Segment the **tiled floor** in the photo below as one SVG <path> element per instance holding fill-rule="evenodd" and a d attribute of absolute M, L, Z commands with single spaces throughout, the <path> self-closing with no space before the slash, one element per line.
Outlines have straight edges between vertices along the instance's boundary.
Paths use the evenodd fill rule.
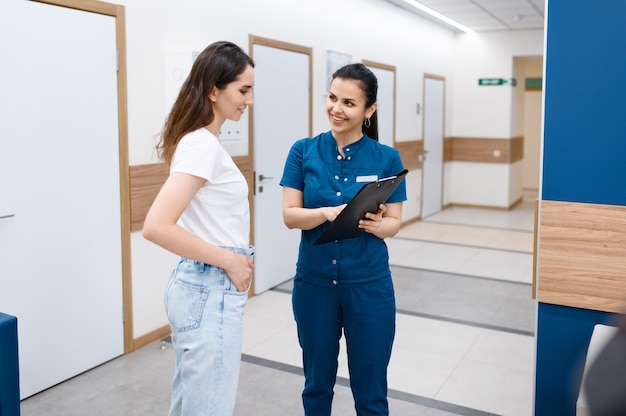
<path fill-rule="evenodd" d="M 488 415 L 528 416 L 532 414 L 534 339 L 536 304 L 531 298 L 534 203 L 526 201 L 510 211 L 451 208 L 406 227 L 394 238 L 388 240 L 397 301 L 397 333 L 389 370 L 390 414 L 399 416 Z M 300 396 L 303 380 L 295 324 L 291 316 L 291 281 L 250 299 L 245 312 L 243 356 L 236 416 L 289 416 L 302 415 Z M 169 401 L 169 385 L 173 367 L 173 352 L 168 342 L 154 344 L 105 364 L 22 402 L 22 416 L 166 415 Z M 336 416 L 354 415 L 345 357 L 341 355 L 333 412 Z"/>

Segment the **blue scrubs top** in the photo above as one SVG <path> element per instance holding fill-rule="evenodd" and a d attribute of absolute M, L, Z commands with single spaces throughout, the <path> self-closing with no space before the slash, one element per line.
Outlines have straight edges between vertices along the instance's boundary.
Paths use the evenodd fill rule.
<path fill-rule="evenodd" d="M 329 206 L 337 206 L 349 202 L 365 183 L 395 175 L 404 169 L 398 150 L 364 136 L 358 141 L 343 148 L 344 157 L 338 152 L 337 143 L 329 131 L 312 138 L 301 139 L 294 143 L 287 158 L 280 184 L 303 192 L 303 204 L 305 208 L 315 208 Z M 385 242 L 372 234 L 365 232 L 359 237 L 313 246 L 314 242 L 331 223 L 327 221 L 312 230 L 302 230 L 296 273 L 296 277 L 315 284 L 331 287 L 354 285 L 372 281 L 389 276 L 388 251 Z M 406 181 L 402 181 L 387 202 L 401 202 L 406 200 Z"/>

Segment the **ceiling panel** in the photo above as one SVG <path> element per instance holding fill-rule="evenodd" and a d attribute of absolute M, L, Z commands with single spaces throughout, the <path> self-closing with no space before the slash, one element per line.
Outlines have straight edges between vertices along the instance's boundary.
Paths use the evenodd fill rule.
<path fill-rule="evenodd" d="M 477 32 L 488 31 L 542 29 L 544 25 L 545 0 L 417 0 L 422 4 L 443 15 Z M 423 12 L 417 11 L 402 0 L 385 0 L 408 10 L 429 18 L 434 19 Z"/>

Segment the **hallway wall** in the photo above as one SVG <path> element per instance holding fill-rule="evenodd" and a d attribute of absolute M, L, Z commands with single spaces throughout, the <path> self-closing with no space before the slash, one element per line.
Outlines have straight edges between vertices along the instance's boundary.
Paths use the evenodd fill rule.
<path fill-rule="evenodd" d="M 166 52 L 191 50 L 200 51 L 210 42 L 228 38 L 249 51 L 248 38 L 250 34 L 313 48 L 313 134 L 329 129 L 323 107 L 326 94 L 326 50 L 351 54 L 353 61 L 368 60 L 396 66 L 396 141 L 412 141 L 421 139 L 421 115 L 416 114 L 416 106 L 422 96 L 423 72 L 429 72 L 452 78 L 452 60 L 455 38 L 454 32 L 411 14 L 383 0 L 347 0 L 340 2 L 325 0 L 310 3 L 269 0 L 262 3 L 250 0 L 231 2 L 181 2 L 126 0 L 117 2 L 126 6 L 127 22 L 129 135 L 129 156 L 131 166 L 157 162 L 153 139 L 158 133 L 168 110 L 165 106 L 164 69 Z M 135 337 L 147 334 L 167 325 L 162 304 L 163 289 L 177 258 L 143 239 L 140 232 L 133 232 L 132 239 L 133 306 Z M 284 97 L 284 105 L 276 108 L 276 121 L 289 116 L 289 97 Z M 346 24 L 356 18 L 359 24 Z"/>
<path fill-rule="evenodd" d="M 523 136 L 523 106 L 520 99 L 524 90 L 523 73 L 515 68 L 514 61 L 518 57 L 543 55 L 543 30 L 519 32 L 497 32 L 457 35 L 454 58 L 454 75 L 451 87 L 449 110 L 451 117 L 447 136 L 471 140 L 493 139 L 507 141 Z M 507 160 L 504 153 L 494 149 L 486 149 L 485 157 L 478 161 L 464 161 L 454 160 L 446 164 L 446 182 L 449 189 L 448 203 L 508 208 L 522 198 L 522 162 L 518 160 Z M 481 78 L 501 78 L 507 80 L 509 84 L 490 86 L 478 85 Z M 512 85 L 511 78 L 515 78 L 517 85 Z"/>
<path fill-rule="evenodd" d="M 326 50 L 351 54 L 354 61 L 365 59 L 396 67 L 396 142 L 418 141 L 422 139 L 422 115 L 415 111 L 423 96 L 423 73 L 445 76 L 447 84 L 446 136 L 455 135 L 507 138 L 506 128 L 498 122 L 496 131 L 491 133 L 492 124 L 484 122 L 493 116 L 493 109 L 510 108 L 510 94 L 498 94 L 480 99 L 479 106 L 473 98 L 477 76 L 499 76 L 508 77 L 512 75 L 512 56 L 523 53 L 542 54 L 542 31 L 476 35 L 479 46 L 472 46 L 468 39 L 434 23 L 400 9 L 384 0 L 321 0 L 314 2 L 292 2 L 283 0 L 220 2 L 189 1 L 185 2 L 123 0 L 116 2 L 126 7 L 129 132 L 129 157 L 131 166 L 158 162 L 153 148 L 167 111 L 164 82 L 165 56 L 167 52 L 200 51 L 210 42 L 220 39 L 232 40 L 248 50 L 248 38 L 250 34 L 313 48 L 313 133 L 328 129 L 323 107 L 326 89 Z M 167 324 L 162 305 L 163 291 L 176 257 L 144 240 L 138 231 L 132 235 L 133 312 L 135 337 L 148 335 Z M 505 167 L 485 165 L 465 168 L 459 164 L 453 176 L 466 176 L 473 187 L 480 186 L 483 199 L 478 201 L 479 205 L 504 205 L 503 201 L 491 199 L 493 195 L 508 195 L 507 183 L 510 174 Z M 482 106 L 491 100 L 497 102 L 484 109 L 485 113 L 468 119 L 466 113 Z M 285 106 L 276 108 L 276 120 L 288 115 L 289 97 L 285 97 Z M 496 184 L 483 180 L 485 168 L 488 177 L 505 175 L 506 180 Z M 468 106 L 459 105 L 455 102 L 468 100 Z M 452 194 L 452 201 L 459 201 L 458 194 Z M 504 116 L 504 123 L 510 122 L 510 116 Z"/>

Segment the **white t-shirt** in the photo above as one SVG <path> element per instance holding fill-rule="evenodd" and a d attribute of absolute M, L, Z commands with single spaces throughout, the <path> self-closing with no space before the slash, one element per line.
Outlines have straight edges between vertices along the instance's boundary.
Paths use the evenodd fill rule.
<path fill-rule="evenodd" d="M 171 163 L 170 172 L 180 172 L 204 178 L 206 182 L 198 191 L 180 217 L 178 224 L 203 240 L 216 245 L 243 248 L 247 248 L 249 243 L 250 221 L 247 181 L 217 137 L 203 127 L 184 136 L 178 144 Z"/>

